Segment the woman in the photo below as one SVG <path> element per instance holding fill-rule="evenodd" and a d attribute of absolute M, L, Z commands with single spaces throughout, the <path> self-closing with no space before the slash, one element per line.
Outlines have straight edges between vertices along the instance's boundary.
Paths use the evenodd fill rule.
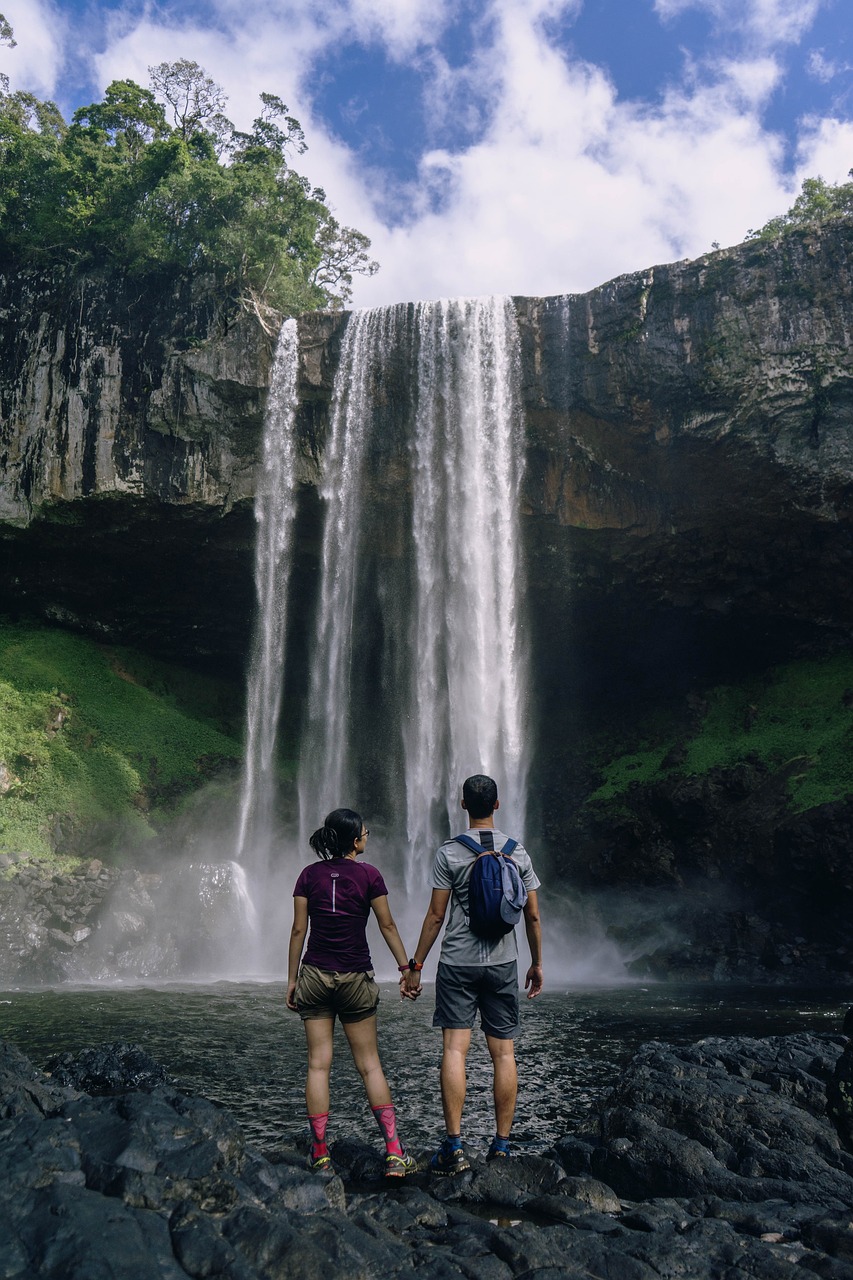
<path fill-rule="evenodd" d="M 319 1170 L 332 1168 L 325 1136 L 329 1110 L 329 1077 L 332 1060 L 335 1016 L 339 1017 L 373 1112 L 386 1143 L 385 1177 L 404 1177 L 416 1169 L 416 1161 L 403 1150 L 396 1131 L 395 1111 L 378 1054 L 376 1013 L 379 997 L 366 937 L 366 927 L 371 909 L 402 974 L 409 972 L 409 961 L 388 906 L 387 890 L 380 872 L 370 864 L 356 862 L 365 849 L 368 833 L 359 814 L 344 808 L 333 810 L 309 841 L 321 861 L 302 869 L 294 890 L 294 917 L 290 940 L 287 1007 L 301 1014 L 306 1035 L 308 1054 L 306 1100 L 312 1139 L 309 1167 Z M 309 922 L 308 945 L 300 967 Z"/>

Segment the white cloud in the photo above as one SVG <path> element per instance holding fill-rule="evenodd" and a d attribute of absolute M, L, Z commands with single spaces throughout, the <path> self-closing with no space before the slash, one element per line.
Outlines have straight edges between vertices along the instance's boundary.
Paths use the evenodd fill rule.
<path fill-rule="evenodd" d="M 493 292 L 548 293 L 584 290 L 620 272 L 708 250 L 713 240 L 730 243 L 789 204 L 793 191 L 778 178 L 782 141 L 762 130 L 758 111 L 778 81 L 778 66 L 770 58 L 722 65 L 716 83 L 670 90 L 656 108 L 618 100 L 614 85 L 595 67 L 566 60 L 528 20 L 522 5 L 502 0 L 502 21 L 489 60 L 481 52 L 481 75 L 496 105 L 487 133 L 477 144 L 456 155 L 440 151 L 424 158 L 424 183 L 441 173 L 450 196 L 442 213 L 422 214 L 406 228 L 371 228 L 383 273 L 357 287 L 361 305 L 404 296 L 396 282 L 404 282 L 410 296 Z"/>
<path fill-rule="evenodd" d="M 806 118 L 797 157 L 797 170 L 798 182 L 809 176 L 820 176 L 829 182 L 845 182 L 849 180 L 849 173 L 853 159 L 853 121 L 833 118 Z"/>
<path fill-rule="evenodd" d="M 2 12 L 12 27 L 17 48 L 0 47 L 0 70 L 8 76 L 13 89 L 24 88 L 41 97 L 52 97 L 63 58 L 65 23 L 59 10 L 47 0 L 3 0 Z"/>
<path fill-rule="evenodd" d="M 814 78 L 823 84 L 827 84 L 837 77 L 853 70 L 853 65 L 847 62 L 841 62 L 826 57 L 823 50 L 814 49 L 809 53 L 806 64 L 808 73 Z"/>
<path fill-rule="evenodd" d="M 828 0 L 655 0 L 655 9 L 663 19 L 673 18 L 690 9 L 700 9 L 710 13 L 719 28 L 744 34 L 768 48 L 797 42 L 812 25 L 821 7 L 826 4 Z"/>

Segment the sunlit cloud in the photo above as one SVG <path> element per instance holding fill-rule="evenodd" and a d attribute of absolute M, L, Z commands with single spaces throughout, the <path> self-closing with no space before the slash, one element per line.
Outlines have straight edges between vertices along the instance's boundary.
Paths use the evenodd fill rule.
<path fill-rule="evenodd" d="M 14 49 L 0 45 L 0 71 L 8 75 L 14 87 L 24 86 L 41 97 L 52 97 L 63 61 L 67 32 L 64 20 L 59 10 L 44 0 L 2 0 L 2 12 L 12 27 L 17 44 Z"/>

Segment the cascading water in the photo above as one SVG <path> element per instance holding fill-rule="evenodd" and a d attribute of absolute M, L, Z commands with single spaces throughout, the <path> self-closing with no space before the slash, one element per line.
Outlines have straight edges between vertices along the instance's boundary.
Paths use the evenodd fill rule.
<path fill-rule="evenodd" d="M 432 848 L 460 823 L 457 788 L 467 774 L 484 771 L 497 777 L 508 826 L 523 831 L 526 772 L 526 658 L 519 622 L 522 583 L 517 531 L 523 453 L 520 422 L 518 338 L 514 311 L 508 299 L 440 301 L 353 313 L 348 324 L 335 383 L 321 494 L 326 504 L 320 596 L 299 782 L 301 844 L 326 811 L 339 804 L 385 808 L 383 828 L 391 843 L 408 847 L 403 874 L 409 890 L 424 886 Z M 392 476 L 396 499 L 386 507 L 380 466 Z"/>
<path fill-rule="evenodd" d="M 514 311 L 508 298 L 419 303 L 414 316 L 418 343 L 418 402 L 414 432 L 413 533 L 415 549 L 415 603 L 412 611 L 409 709 L 405 736 L 407 837 L 412 854 L 429 848 L 449 830 L 436 816 L 445 807 L 450 830 L 460 826 L 458 787 L 466 775 L 485 772 L 497 779 L 504 809 L 514 831 L 524 832 L 527 740 L 524 722 L 527 664 L 520 631 L 520 606 L 523 595 L 518 523 L 523 454 L 520 411 L 518 338 Z M 414 856 L 407 861 L 407 888 L 424 885 L 427 860 Z"/>
<path fill-rule="evenodd" d="M 285 320 L 279 336 L 273 365 L 263 438 L 263 468 L 255 504 L 257 529 L 255 571 L 257 613 L 247 691 L 246 747 L 235 858 L 261 880 L 268 869 L 273 837 L 275 796 L 275 749 L 282 699 L 288 592 L 295 508 L 295 473 L 296 455 L 294 421 L 297 399 L 298 341 L 296 320 Z"/>
<path fill-rule="evenodd" d="M 347 326 L 334 386 L 330 428 L 319 495 L 326 504 L 318 611 L 305 728 L 301 747 L 299 776 L 300 848 L 325 813 L 341 804 L 344 793 L 352 788 L 350 765 L 350 737 L 354 719 L 352 703 L 352 638 L 360 553 L 363 534 L 363 474 L 373 418 L 372 383 L 378 354 L 387 347 L 395 332 L 395 309 L 374 309 L 352 313 Z"/>

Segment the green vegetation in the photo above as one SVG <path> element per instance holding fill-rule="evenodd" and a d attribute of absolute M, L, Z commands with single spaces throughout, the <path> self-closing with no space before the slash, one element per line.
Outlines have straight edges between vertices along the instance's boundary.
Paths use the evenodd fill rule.
<path fill-rule="evenodd" d="M 95 831 L 103 834 L 99 852 L 120 846 L 125 852 L 146 842 L 173 816 L 181 801 L 209 778 L 234 777 L 241 755 L 239 694 L 226 683 L 121 648 L 100 646 L 80 637 L 47 628 L 0 625 L 0 850 L 50 855 L 59 841 L 62 847 L 87 850 L 87 838 Z"/>
<path fill-rule="evenodd" d="M 706 695 L 706 707 L 699 726 L 679 738 L 676 720 L 650 728 L 633 751 L 613 756 L 602 768 L 603 783 L 589 799 L 608 802 L 624 797 L 632 783 L 651 783 L 665 776 L 698 776 L 716 767 L 728 767 L 748 757 L 760 759 L 772 769 L 792 768 L 788 786 L 792 811 L 803 811 L 853 794 L 853 655 L 845 654 L 821 661 L 801 661 L 781 666 L 743 684 L 716 687 Z"/>
<path fill-rule="evenodd" d="M 306 151 L 302 128 L 275 94 L 261 94 L 261 111 L 249 132 L 239 132 L 223 113 L 225 95 L 197 63 L 184 59 L 150 68 L 150 88 L 126 79 L 112 82 L 101 101 L 79 109 L 68 124 L 55 104 L 9 88 L 8 78 L 0 76 L 0 165 L 4 174 L 0 199 L 0 253 L 24 264 L 112 265 L 133 273 L 198 271 L 214 273 L 224 286 L 247 298 L 255 296 L 288 314 L 323 306 L 340 306 L 350 298 L 353 273 L 372 274 L 379 268 L 368 256 L 370 241 L 354 228 L 341 227 L 330 211 L 324 193 L 291 168 L 291 158 Z M 0 13 L 0 43 L 14 44 L 11 28 Z"/>
<path fill-rule="evenodd" d="M 785 213 L 772 218 L 761 229 L 748 231 L 746 239 L 771 240 L 792 231 L 853 213 L 853 181 L 833 184 L 818 176 L 804 180 L 800 193 L 791 208 Z M 853 177 L 853 169 L 848 176 Z"/>

